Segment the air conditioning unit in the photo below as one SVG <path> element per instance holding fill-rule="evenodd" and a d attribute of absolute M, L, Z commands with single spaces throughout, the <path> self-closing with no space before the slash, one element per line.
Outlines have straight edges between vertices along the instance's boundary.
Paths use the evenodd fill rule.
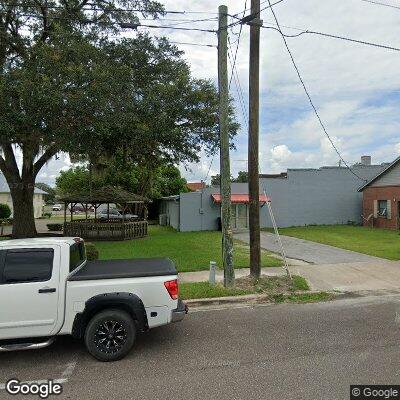
<path fill-rule="evenodd" d="M 159 217 L 159 225 L 164 226 L 168 225 L 167 224 L 168 217 L 167 214 L 160 214 Z"/>

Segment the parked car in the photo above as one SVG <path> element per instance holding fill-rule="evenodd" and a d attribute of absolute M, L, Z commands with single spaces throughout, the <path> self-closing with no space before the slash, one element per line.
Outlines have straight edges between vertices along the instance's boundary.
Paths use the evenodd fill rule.
<path fill-rule="evenodd" d="M 0 351 L 37 349 L 49 346 L 59 335 L 71 335 L 75 338 L 83 339 L 90 354 L 100 361 L 114 361 L 122 358 L 128 354 L 135 341 L 137 333 L 147 331 L 152 328 L 183 320 L 188 309 L 178 297 L 179 293 L 176 267 L 171 260 L 162 258 L 150 259 L 95 261 L 86 261 L 84 241 L 79 238 L 37 238 L 0 241 L 0 304 L 8 304 L 0 311 Z"/>
<path fill-rule="evenodd" d="M 83 206 L 79 205 L 76 205 L 71 208 L 71 206 L 69 206 L 69 209 L 76 213 L 83 213 L 85 212 L 85 208 Z"/>
<path fill-rule="evenodd" d="M 129 220 L 133 220 L 138 219 L 138 215 L 126 213 L 125 214 L 116 209 L 110 209 L 108 213 L 106 209 L 102 209 L 98 215 L 98 218 L 102 220 L 113 219 L 124 220 L 122 219 Z"/>
<path fill-rule="evenodd" d="M 52 211 L 61 211 L 62 209 L 62 205 L 60 204 L 54 204 L 52 207 Z"/>

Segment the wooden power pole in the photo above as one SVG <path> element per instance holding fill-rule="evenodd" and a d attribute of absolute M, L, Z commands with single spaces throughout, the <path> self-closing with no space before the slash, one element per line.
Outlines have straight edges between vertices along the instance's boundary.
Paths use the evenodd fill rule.
<path fill-rule="evenodd" d="M 250 244 L 250 274 L 253 278 L 258 279 L 261 273 L 260 225 L 259 186 L 259 80 L 260 58 L 260 0 L 251 0 L 251 15 L 254 17 L 250 23 L 250 40 L 249 95 L 249 127 L 248 150 L 249 205 L 249 222 Z"/>
<path fill-rule="evenodd" d="M 228 40 L 227 42 L 228 34 L 227 28 L 228 22 L 228 10 L 227 6 L 221 5 L 219 9 L 218 49 L 218 70 L 219 92 L 219 118 L 220 140 L 220 174 L 221 206 L 222 238 L 222 253 L 224 273 L 224 286 L 234 286 L 233 247 L 233 237 L 231 223 L 231 194 L 230 171 L 229 138 L 229 129 L 228 125 L 229 121 L 228 114 L 229 97 L 228 78 Z"/>

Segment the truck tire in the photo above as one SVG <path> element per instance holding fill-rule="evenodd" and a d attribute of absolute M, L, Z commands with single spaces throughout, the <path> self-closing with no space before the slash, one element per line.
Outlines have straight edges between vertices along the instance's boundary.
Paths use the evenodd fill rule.
<path fill-rule="evenodd" d="M 136 338 L 136 330 L 134 322 L 131 316 L 124 311 L 116 309 L 109 309 L 100 312 L 92 317 L 86 328 L 84 339 L 88 351 L 93 357 L 100 361 L 107 362 L 120 360 L 128 354 L 132 348 Z"/>

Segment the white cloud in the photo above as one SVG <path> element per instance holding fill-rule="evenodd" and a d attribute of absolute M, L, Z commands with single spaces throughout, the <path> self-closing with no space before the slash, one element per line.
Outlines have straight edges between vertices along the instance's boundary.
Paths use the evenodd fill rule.
<path fill-rule="evenodd" d="M 371 154 L 374 162 L 390 161 L 400 154 L 398 104 L 400 100 L 400 53 L 335 39 L 312 35 L 304 35 L 287 40 L 297 64 L 327 130 L 345 158 L 351 163 L 358 161 L 361 154 Z M 289 167 L 317 167 L 328 164 L 337 164 L 338 156 L 332 148 L 313 113 L 279 34 L 273 30 L 263 29 L 261 33 L 261 122 L 260 147 L 262 172 L 278 172 Z M 292 34 L 300 32 L 289 27 L 302 28 L 345 36 L 357 39 L 396 46 L 400 32 L 400 11 L 356 0 L 334 1 L 305 0 L 298 2 L 287 0 L 274 7 L 278 18 L 285 32 Z M 217 52 L 215 48 L 178 45 L 185 52 L 185 58 L 190 62 L 193 76 L 217 80 Z M 167 10 L 203 11 L 207 14 L 168 14 L 165 18 L 190 19 L 215 18 L 219 4 L 211 0 L 195 1 L 191 0 L 163 0 Z M 159 36 L 164 35 L 175 41 L 217 45 L 215 33 L 155 29 L 150 32 Z M 244 25 L 237 60 L 237 67 L 245 97 L 248 91 L 249 27 Z M 246 168 L 247 150 L 247 130 L 244 124 L 237 140 L 237 150 L 231 154 L 233 175 Z M 181 169 L 187 180 L 200 180 L 206 176 L 211 161 L 203 155 L 200 164 L 190 164 L 188 170 Z M 193 22 L 181 26 L 217 29 L 217 20 Z M 56 163 L 49 163 L 50 175 L 72 164 L 64 157 Z M 236 13 L 244 9 L 244 0 L 226 0 L 230 13 Z M 274 20 L 271 13 L 267 9 L 261 15 L 266 25 Z M 209 175 L 218 173 L 219 163 L 216 156 Z M 237 104 L 238 117 L 242 120 L 239 104 Z M 231 34 L 232 41 L 236 41 L 236 36 Z M 235 32 L 239 32 L 239 27 L 233 27 Z M 232 94 L 236 96 L 233 84 Z"/>

